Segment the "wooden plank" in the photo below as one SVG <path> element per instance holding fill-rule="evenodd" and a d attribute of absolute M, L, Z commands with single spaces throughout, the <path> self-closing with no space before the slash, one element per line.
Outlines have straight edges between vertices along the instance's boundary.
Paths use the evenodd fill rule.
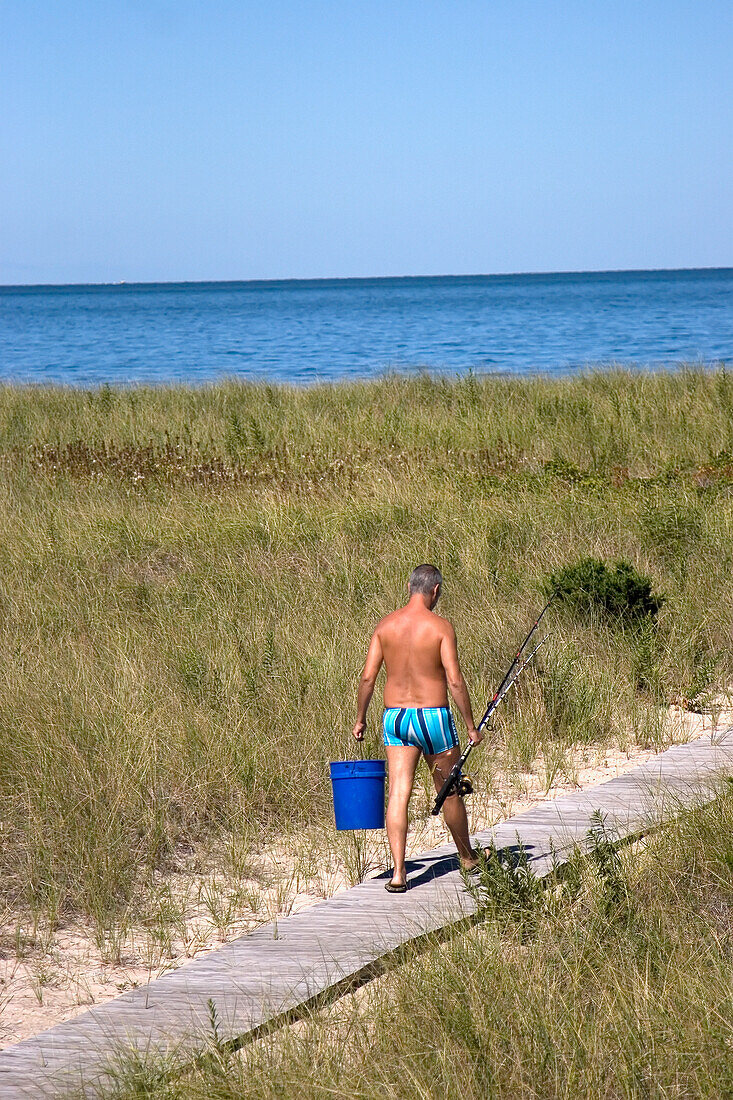
<path fill-rule="evenodd" d="M 182 1059 L 205 1046 L 209 1020 L 208 998 L 215 1002 L 224 1039 L 241 1039 L 273 1019 L 283 1018 L 379 965 L 385 965 L 395 950 L 430 933 L 455 927 L 475 912 L 475 904 L 464 888 L 453 848 L 442 845 L 409 860 L 411 888 L 405 895 L 388 895 L 383 889 L 386 876 L 380 876 L 308 909 L 277 920 L 159 978 L 0 1053 L 0 1097 L 4 1100 L 32 1100 L 53 1095 L 54 1080 L 67 1091 L 84 1080 L 92 1095 L 109 1053 L 117 1048 L 165 1051 L 176 1050 Z M 733 773 L 733 726 L 713 742 L 699 741 L 667 750 L 652 761 L 595 788 L 554 799 L 475 835 L 479 844 L 513 848 L 520 840 L 536 873 L 545 874 L 579 845 L 584 847 L 594 811 L 600 810 L 620 836 L 627 836 L 692 802 L 711 797 L 721 773 Z"/>

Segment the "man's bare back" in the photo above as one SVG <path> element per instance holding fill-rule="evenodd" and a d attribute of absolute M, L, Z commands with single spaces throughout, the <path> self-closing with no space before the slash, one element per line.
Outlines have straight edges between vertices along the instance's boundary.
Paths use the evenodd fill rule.
<path fill-rule="evenodd" d="M 448 707 L 446 672 L 441 654 L 444 641 L 447 657 L 449 648 L 451 628 L 449 623 L 421 604 L 410 603 L 385 617 L 377 626 L 375 633 L 380 644 L 386 672 L 386 681 L 384 689 L 384 707 Z"/>
<path fill-rule="evenodd" d="M 353 733 L 358 740 L 362 739 L 366 726 L 366 715 L 378 674 L 384 663 L 386 671 L 384 694 L 384 708 L 447 708 L 449 690 L 465 722 L 470 738 L 477 742 L 482 739 L 475 727 L 468 693 L 458 660 L 455 631 L 449 622 L 434 613 L 433 608 L 440 594 L 440 582 L 427 592 L 411 591 L 408 603 L 382 619 L 373 633 L 359 687 L 357 703 L 357 720 Z"/>

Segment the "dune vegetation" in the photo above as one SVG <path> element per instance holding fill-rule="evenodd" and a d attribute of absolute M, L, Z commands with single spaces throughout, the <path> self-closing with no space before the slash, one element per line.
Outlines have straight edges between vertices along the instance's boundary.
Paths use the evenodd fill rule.
<path fill-rule="evenodd" d="M 215 999 L 210 1002 L 211 1023 L 207 1053 L 196 1066 L 172 1072 L 175 1061 L 113 1059 L 107 1100 L 267 1100 L 294 1096 L 317 1100 L 343 1095 L 364 1100 L 513 1099 L 519 1097 L 609 1100 L 653 1098 L 719 1098 L 733 1093 L 733 986 L 730 979 L 733 944 L 733 784 L 728 780 L 717 801 L 686 811 L 640 845 L 612 850 L 613 839 L 600 822 L 589 858 L 574 858 L 557 881 L 492 892 L 492 870 L 483 872 L 484 897 L 501 898 L 472 930 L 416 953 L 401 966 L 296 1026 L 275 1032 L 235 1051 L 219 1041 Z"/>
<path fill-rule="evenodd" d="M 544 598 L 550 576 L 583 557 L 628 562 L 648 579 L 662 602 L 658 615 L 633 622 L 554 607 L 547 620 L 554 636 L 497 723 L 495 752 L 477 753 L 476 779 L 496 768 L 528 768 L 541 754 L 550 775 L 571 746 L 623 738 L 661 746 L 660 708 L 672 700 L 702 708 L 714 687 L 730 682 L 733 615 L 733 380 L 726 370 L 671 373 L 598 372 L 572 379 L 387 377 L 377 382 L 297 389 L 231 382 L 200 388 L 74 390 L 8 387 L 0 390 L 0 661 L 0 881 L 5 903 L 56 921 L 76 912 L 104 929 L 147 881 L 193 843 L 231 856 L 233 866 L 264 839 L 330 816 L 327 762 L 350 754 L 356 681 L 373 624 L 403 597 L 406 575 L 421 560 L 438 563 L 447 578 L 440 610 L 456 624 L 465 672 L 479 710 Z M 377 707 L 372 708 L 370 744 L 377 754 Z"/>

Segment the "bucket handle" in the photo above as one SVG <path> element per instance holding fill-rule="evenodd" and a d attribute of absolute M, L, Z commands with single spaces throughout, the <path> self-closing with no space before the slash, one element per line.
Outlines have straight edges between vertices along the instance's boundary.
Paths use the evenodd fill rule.
<path fill-rule="evenodd" d="M 366 759 L 365 753 L 366 749 L 366 737 L 364 736 L 358 742 L 353 736 L 349 739 L 355 742 L 357 747 L 355 751 L 356 753 L 356 759 L 362 760 Z"/>

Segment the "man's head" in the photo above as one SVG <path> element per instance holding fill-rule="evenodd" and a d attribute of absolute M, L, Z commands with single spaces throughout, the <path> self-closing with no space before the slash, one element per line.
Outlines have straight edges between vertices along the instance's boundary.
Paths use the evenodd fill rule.
<path fill-rule="evenodd" d="M 423 595 L 431 608 L 435 605 L 440 594 L 443 579 L 440 570 L 429 564 L 421 564 L 412 571 L 408 583 L 408 588 L 410 596 L 418 594 Z"/>

